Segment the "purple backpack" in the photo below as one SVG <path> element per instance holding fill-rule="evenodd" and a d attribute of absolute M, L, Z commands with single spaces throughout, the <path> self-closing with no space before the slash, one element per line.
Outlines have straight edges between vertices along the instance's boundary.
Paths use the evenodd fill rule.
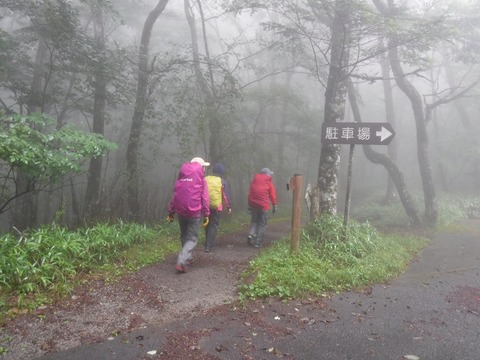
<path fill-rule="evenodd" d="M 203 167 L 197 163 L 185 163 L 181 166 L 175 185 L 171 207 L 173 205 L 175 212 L 182 216 L 189 217 L 198 217 L 202 216 L 202 211 L 206 217 L 209 215 L 209 207 L 208 188 L 205 182 L 204 171 Z"/>

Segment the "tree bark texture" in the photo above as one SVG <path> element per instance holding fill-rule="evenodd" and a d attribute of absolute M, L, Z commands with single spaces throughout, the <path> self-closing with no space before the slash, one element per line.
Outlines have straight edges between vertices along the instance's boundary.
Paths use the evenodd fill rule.
<path fill-rule="evenodd" d="M 346 86 L 349 58 L 349 25 L 350 18 L 349 14 L 350 8 L 347 0 L 338 0 L 335 4 L 335 13 L 331 29 L 331 48 L 330 65 L 325 97 L 324 123 L 334 123 L 342 121 L 345 115 L 346 93 L 347 91 Z M 319 201 L 319 208 L 315 204 L 312 209 L 320 208 L 320 214 L 313 214 L 317 216 L 323 213 L 336 215 L 337 209 L 338 174 L 340 161 L 340 146 L 336 144 L 322 144 L 319 166 L 317 187 L 319 188 L 320 196 L 315 202 Z"/>
<path fill-rule="evenodd" d="M 144 120 L 145 108 L 147 104 L 147 92 L 149 77 L 149 45 L 154 24 L 166 7 L 168 0 L 160 0 L 155 7 L 149 14 L 144 24 L 139 51 L 139 60 L 136 99 L 127 149 L 126 159 L 127 163 L 127 197 L 129 213 L 129 218 L 134 221 L 139 215 L 139 207 L 138 190 L 139 186 L 138 161 L 138 152 L 143 124 Z"/>

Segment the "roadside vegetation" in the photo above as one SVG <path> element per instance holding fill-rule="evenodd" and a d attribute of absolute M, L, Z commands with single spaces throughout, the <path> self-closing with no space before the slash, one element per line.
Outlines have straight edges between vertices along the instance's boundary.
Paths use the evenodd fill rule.
<path fill-rule="evenodd" d="M 383 206 L 368 203 L 361 214 L 374 219 L 374 223 L 356 220 L 350 221 L 346 240 L 343 240 L 343 221 L 340 217 L 324 216 L 310 223 L 302 230 L 299 251 L 295 254 L 290 253 L 289 235 L 272 246 L 259 253 L 244 273 L 238 288 L 240 300 L 275 296 L 283 299 L 314 295 L 321 295 L 330 291 L 341 291 L 387 281 L 403 271 L 411 259 L 429 242 L 425 236 L 412 233 L 398 204 Z M 76 286 L 93 279 L 103 278 L 107 281 L 116 281 L 123 275 L 136 271 L 142 267 L 164 261 L 171 254 L 180 250 L 178 226 L 161 221 L 155 226 L 119 222 L 98 224 L 73 230 L 53 224 L 25 232 L 21 235 L 7 234 L 0 238 L 0 321 L 11 315 L 27 312 L 41 305 L 50 303 L 66 295 Z M 445 198 L 440 206 L 444 226 L 451 221 L 478 214 L 480 199 L 457 200 Z M 248 213 L 238 213 L 223 219 L 219 235 L 246 230 L 249 219 Z M 275 218 L 271 218 L 269 222 L 290 221 L 290 210 L 282 207 Z M 400 228 L 402 232 L 382 233 L 376 228 Z M 204 233 L 200 230 L 200 243 L 204 242 Z"/>
<path fill-rule="evenodd" d="M 343 219 L 335 216 L 322 216 L 306 226 L 301 233 L 300 248 L 297 253 L 290 253 L 290 238 L 283 239 L 264 251 L 250 263 L 250 267 L 242 274 L 245 281 L 239 288 L 240 300 L 253 299 L 276 296 L 283 299 L 288 298 L 323 295 L 331 291 L 342 291 L 388 280 L 395 276 L 403 270 L 415 254 L 427 244 L 426 238 L 412 235 L 400 234 L 387 235 L 379 233 L 371 224 L 351 221 L 348 228 L 346 239 L 343 238 Z"/>
<path fill-rule="evenodd" d="M 20 236 L 10 233 L 0 237 L 0 323 L 8 316 L 27 312 L 42 305 L 51 303 L 67 294 L 76 286 L 93 279 L 103 278 L 107 281 L 116 281 L 123 275 L 136 271 L 143 267 L 164 261 L 168 255 L 180 251 L 179 230 L 177 224 L 169 224 L 163 221 L 154 227 L 133 223 L 100 223 L 93 226 L 69 230 L 54 223 L 35 230 L 25 232 Z M 247 217 L 245 213 L 223 221 L 219 234 L 237 231 L 245 226 Z M 204 242 L 204 232 L 200 231 L 200 242 Z"/>
<path fill-rule="evenodd" d="M 130 271 L 134 271 L 143 266 L 161 261 L 171 252 L 179 248 L 174 227 L 164 226 L 148 227 L 144 225 L 121 223 L 99 224 L 93 227 L 82 228 L 72 231 L 54 224 L 42 227 L 33 231 L 26 232 L 19 237 L 9 233 L 1 238 L 0 266 L 0 309 L 3 314 L 10 312 L 22 312 L 53 301 L 66 294 L 82 281 L 101 276 L 112 278 Z"/>
<path fill-rule="evenodd" d="M 376 283 L 384 283 L 401 273 L 420 250 L 428 244 L 428 238 L 433 230 L 426 228 L 418 229 L 410 227 L 408 220 L 400 203 L 395 202 L 387 206 L 380 205 L 378 200 L 373 199 L 357 209 L 356 216 L 357 220 L 350 220 L 346 238 L 344 238 L 343 218 L 335 216 L 323 216 L 308 224 L 301 232 L 299 252 L 290 253 L 290 237 L 284 238 L 259 254 L 250 264 L 248 269 L 243 273 L 239 291 L 240 300 L 276 297 L 283 299 L 323 295 L 329 293 L 361 288 Z M 442 196 L 439 205 L 439 224 L 437 228 L 443 228 L 455 221 L 471 217 L 479 217 L 480 199 L 469 197 L 462 198 Z"/>

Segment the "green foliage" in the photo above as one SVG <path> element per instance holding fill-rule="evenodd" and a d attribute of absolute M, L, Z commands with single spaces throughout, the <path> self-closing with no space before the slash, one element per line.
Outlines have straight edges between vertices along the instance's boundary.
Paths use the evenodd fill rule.
<path fill-rule="evenodd" d="M 162 223 L 154 227 L 149 227 L 140 224 L 119 222 L 117 223 L 100 223 L 90 227 L 86 227 L 71 231 L 55 224 L 44 226 L 39 229 L 26 232 L 20 239 L 9 233 L 0 238 L 0 295 L 0 313 L 4 314 L 12 307 L 32 309 L 43 303 L 47 303 L 70 292 L 79 281 L 86 277 L 100 277 L 108 281 L 112 281 L 127 273 L 135 271 L 144 266 L 163 261 L 168 255 L 180 251 L 179 230 L 175 224 Z M 219 234 L 224 234 L 235 231 L 246 226 L 248 219 L 247 214 L 238 214 L 238 216 L 226 217 L 222 223 Z"/>
<path fill-rule="evenodd" d="M 44 186 L 57 182 L 68 174 L 81 172 L 81 163 L 88 158 L 102 156 L 105 152 L 116 148 L 115 144 L 107 140 L 101 135 L 79 131 L 66 127 L 58 130 L 54 126 L 54 120 L 44 114 L 37 113 L 28 116 L 12 115 L 5 115 L 0 112 L 0 169 L 4 170 L 0 178 L 2 185 L 0 185 L 0 213 L 6 210 L 6 206 L 16 195 L 20 189 L 16 189 L 15 173 L 20 171 L 29 177 L 32 184 L 28 191 L 33 192 Z"/>
<path fill-rule="evenodd" d="M 346 240 L 343 240 L 344 229 L 342 219 L 331 216 L 322 216 L 309 224 L 302 232 L 300 243 L 301 247 L 298 253 L 291 253 L 289 243 L 287 239 L 278 242 L 255 258 L 243 275 L 243 283 L 239 287 L 239 295 L 241 300 L 273 296 L 284 298 L 323 294 L 328 291 L 342 291 L 388 280 L 402 271 L 409 262 L 413 254 L 423 247 L 426 243 L 425 239 L 412 236 L 398 235 L 382 235 L 368 223 L 362 224 L 352 221 L 348 228 Z"/>
<path fill-rule="evenodd" d="M 29 116 L 11 115 L 0 115 L 0 159 L 11 166 L 21 170 L 33 177 L 56 180 L 69 173 L 80 171 L 80 162 L 86 158 L 102 156 L 105 151 L 115 149 L 116 145 L 108 141 L 98 134 L 87 133 L 68 128 L 64 129 L 57 129 L 53 128 L 54 120 L 45 115 L 37 113 Z"/>
<path fill-rule="evenodd" d="M 114 270 L 114 276 L 136 269 L 142 265 L 149 264 L 163 260 L 167 254 L 178 250 L 178 242 L 174 240 L 178 232 L 177 228 L 165 225 L 149 228 L 144 225 L 132 223 L 118 223 L 114 224 L 99 224 L 94 227 L 70 231 L 54 224 L 30 231 L 19 239 L 10 234 L 0 237 L 0 261 L 2 265 L 0 269 L 0 310 L 11 306 L 34 307 L 43 302 L 48 302 L 48 298 L 64 295 L 70 291 L 80 275 L 107 269 Z"/>
<path fill-rule="evenodd" d="M 240 300 L 274 296 L 288 298 L 311 295 L 317 295 L 330 291 L 341 291 L 376 283 L 381 283 L 397 275 L 407 266 L 413 256 L 427 243 L 427 239 L 407 234 L 381 234 L 368 222 L 351 221 L 345 234 L 342 218 L 331 216 L 322 216 L 309 223 L 302 231 L 299 252 L 295 254 L 290 254 L 290 245 L 288 239 L 283 239 L 254 259 L 243 275 L 243 282 L 239 287 Z M 361 216 L 362 221 L 371 221 L 380 227 L 387 229 L 408 229 L 410 225 L 404 210 L 399 201 L 386 205 L 380 205 L 380 201 L 374 199 L 364 203 L 362 207 L 356 209 L 357 218 Z M 461 219 L 480 216 L 480 199 L 472 197 L 452 196 L 443 194 L 438 198 L 439 218 L 439 226 L 444 226 Z M 420 209 L 420 200 L 415 199 L 418 204 Z"/>

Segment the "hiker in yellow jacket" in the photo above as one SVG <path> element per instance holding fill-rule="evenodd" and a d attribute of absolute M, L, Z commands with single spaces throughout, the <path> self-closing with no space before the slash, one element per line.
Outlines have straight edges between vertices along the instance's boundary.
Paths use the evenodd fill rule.
<path fill-rule="evenodd" d="M 212 175 L 206 176 L 205 179 L 208 185 L 208 189 L 210 200 L 210 213 L 208 225 L 205 229 L 206 238 L 205 241 L 205 252 L 211 252 L 213 248 L 217 232 L 222 211 L 225 206 L 229 214 L 231 213 L 230 198 L 230 194 L 228 190 L 228 183 L 222 177 L 225 171 L 224 164 L 216 163 L 212 168 Z"/>

